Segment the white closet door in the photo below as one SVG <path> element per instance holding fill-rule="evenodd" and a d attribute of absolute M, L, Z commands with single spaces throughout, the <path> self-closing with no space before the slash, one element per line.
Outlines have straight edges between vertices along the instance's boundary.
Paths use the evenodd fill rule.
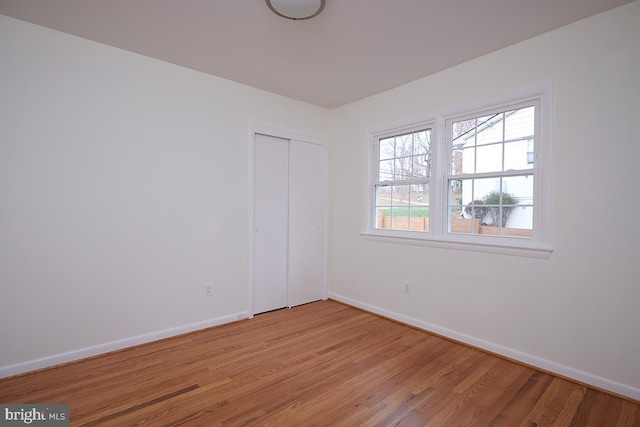
<path fill-rule="evenodd" d="M 289 306 L 294 306 L 322 299 L 323 232 L 324 168 L 324 152 L 323 147 L 319 145 L 292 140 L 290 144 L 289 201 L 289 266 L 288 270 L 289 288 Z"/>
<path fill-rule="evenodd" d="M 254 313 L 260 313 L 288 306 L 287 284 L 288 280 L 288 225 L 289 157 L 289 140 L 263 135 L 256 133 L 254 155 Z"/>

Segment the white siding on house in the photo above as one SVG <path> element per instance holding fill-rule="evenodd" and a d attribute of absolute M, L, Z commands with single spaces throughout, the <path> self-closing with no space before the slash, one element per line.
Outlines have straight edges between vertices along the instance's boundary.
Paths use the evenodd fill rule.
<path fill-rule="evenodd" d="M 477 136 L 471 132 L 460 137 L 460 145 L 463 153 L 461 174 L 471 174 L 476 172 L 494 172 L 502 169 L 503 153 L 501 144 L 491 145 L 504 140 L 513 140 L 534 135 L 534 115 L 536 110 L 532 107 L 518 109 L 513 112 L 507 113 L 503 121 L 502 115 L 492 118 L 487 118 L 486 124 L 478 129 Z M 516 177 L 503 180 L 501 189 L 501 181 L 494 179 L 476 180 L 474 189 L 471 180 L 463 180 L 461 204 L 465 206 L 469 204 L 474 200 L 481 200 L 491 192 L 502 192 L 512 194 L 520 206 L 512 211 L 506 224 L 507 227 L 531 230 L 533 226 L 533 180 L 526 177 Z M 530 152 L 533 148 L 533 137 L 528 145 L 526 142 L 510 143 L 504 148 L 504 170 L 525 170 L 533 166 L 528 161 Z M 481 148 L 490 149 L 488 155 L 476 157 L 476 153 L 473 149 L 476 144 Z M 491 215 L 486 215 L 482 220 L 488 224 L 494 224 Z M 483 119 L 478 123 L 485 123 Z"/>

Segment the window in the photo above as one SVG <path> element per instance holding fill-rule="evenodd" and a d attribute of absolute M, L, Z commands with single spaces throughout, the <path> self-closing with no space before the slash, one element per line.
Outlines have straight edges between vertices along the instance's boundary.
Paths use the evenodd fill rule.
<path fill-rule="evenodd" d="M 525 239 L 533 238 L 534 178 L 535 171 L 528 155 L 535 137 L 537 103 L 533 102 L 485 113 L 446 120 L 445 124 L 451 160 L 446 179 L 448 191 L 447 200 L 447 227 L 449 233 L 507 237 Z"/>
<path fill-rule="evenodd" d="M 363 236 L 379 240 L 547 258 L 550 252 L 549 201 L 549 148 L 543 149 L 550 141 L 542 137 L 543 121 L 548 127 L 550 110 L 543 115 L 543 95 L 538 95 L 515 102 L 436 119 L 419 125 L 372 134 L 372 177 L 370 185 L 371 196 L 367 215 L 368 227 Z"/>
<path fill-rule="evenodd" d="M 429 230 L 429 188 L 431 172 L 431 128 L 424 128 L 397 134 L 378 137 L 376 141 L 376 180 L 374 184 L 375 200 L 375 227 L 379 229 L 406 230 L 424 232 Z"/>

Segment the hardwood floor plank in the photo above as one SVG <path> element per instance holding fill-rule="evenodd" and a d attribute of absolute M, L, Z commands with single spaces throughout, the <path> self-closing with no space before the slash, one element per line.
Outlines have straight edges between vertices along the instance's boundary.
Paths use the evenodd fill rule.
<path fill-rule="evenodd" d="M 147 407 L 153 406 L 170 399 L 196 389 L 200 387 L 196 383 L 194 385 L 157 397 L 149 401 L 141 403 L 137 405 L 115 413 L 99 418 L 92 422 L 85 424 L 87 426 L 94 426 L 105 425 L 109 421 L 125 416 L 127 414 L 135 412 Z"/>
<path fill-rule="evenodd" d="M 565 399 L 567 398 L 576 384 L 560 378 L 554 378 L 551 382 L 527 417 L 527 419 L 536 425 L 552 425 L 560 413 Z"/>
<path fill-rule="evenodd" d="M 522 424 L 516 420 L 521 419 L 523 415 L 529 413 L 533 408 L 549 385 L 553 379 L 552 376 L 539 372 L 534 372 L 528 377 L 527 381 L 503 407 L 497 415 L 492 420 L 488 425 L 492 427 L 506 426 L 512 426 Z"/>
<path fill-rule="evenodd" d="M 504 405 L 504 402 L 510 401 L 527 381 L 533 371 L 532 370 L 505 360 L 501 360 L 491 369 L 496 369 L 491 381 L 485 385 L 476 399 L 461 407 L 455 415 L 455 418 L 450 418 L 451 424 L 462 425 L 472 425 L 487 426 Z"/>
<path fill-rule="evenodd" d="M 615 427 L 630 427 L 628 426 L 636 427 L 640 427 L 640 405 L 639 405 L 627 400 L 622 400 L 621 404 L 621 408 L 618 420 Z"/>
<path fill-rule="evenodd" d="M 611 401 L 612 397 L 590 389 L 586 391 L 583 399 L 581 400 L 575 416 L 570 425 L 573 426 L 578 426 L 585 425 L 586 422 L 594 423 L 594 425 L 602 425 L 607 409 Z"/>
<path fill-rule="evenodd" d="M 277 426 L 302 425 L 366 426 L 439 425 L 514 426 L 521 425 L 640 426 L 640 407 L 637 403 L 587 388 L 583 386 L 333 301 L 324 301 L 258 315 L 253 320 L 244 320 L 143 345 L 36 372 L 0 380 L 0 403 L 62 403 L 71 405 L 71 426 L 240 426 L 244 425 Z"/>

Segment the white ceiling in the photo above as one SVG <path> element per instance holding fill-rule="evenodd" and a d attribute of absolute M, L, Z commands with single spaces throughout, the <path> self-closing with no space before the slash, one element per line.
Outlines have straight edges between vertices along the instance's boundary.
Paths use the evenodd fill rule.
<path fill-rule="evenodd" d="M 61 31 L 321 106 L 332 108 L 390 89 L 584 18 L 630 2 L 625 0 L 327 0 L 323 13 L 312 20 L 290 21 L 273 14 L 263 0 L 0 0 L 0 13 Z"/>

